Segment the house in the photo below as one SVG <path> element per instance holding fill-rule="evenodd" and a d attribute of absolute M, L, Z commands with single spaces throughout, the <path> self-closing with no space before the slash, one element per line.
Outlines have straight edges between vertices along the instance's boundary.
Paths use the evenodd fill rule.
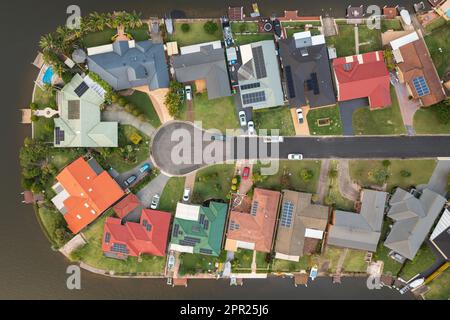
<path fill-rule="evenodd" d="M 450 261 L 450 212 L 447 207 L 442 215 L 436 226 L 433 231 L 430 237 L 431 242 L 447 261 Z"/>
<path fill-rule="evenodd" d="M 283 190 L 283 197 L 281 207 L 281 214 L 278 226 L 275 248 L 276 253 L 275 258 L 280 259 L 294 261 L 298 262 L 300 258 L 305 254 L 314 253 L 318 243 L 324 238 L 324 234 L 327 227 L 330 208 L 325 206 L 313 204 L 311 202 L 312 194 Z"/>
<path fill-rule="evenodd" d="M 437 193 L 429 189 L 424 189 L 420 196 L 416 196 L 398 187 L 389 202 L 390 208 L 387 216 L 394 220 L 394 224 L 383 245 L 405 258 L 412 260 L 421 246 L 423 242 L 429 233 L 435 221 L 442 210 L 446 202 L 445 198 Z"/>
<path fill-rule="evenodd" d="M 179 203 L 178 202 L 172 230 L 170 249 L 178 252 L 193 253 L 214 256 L 219 256 L 222 246 L 222 242 L 225 224 L 228 208 L 226 204 L 215 202 L 210 202 L 209 207 Z"/>
<path fill-rule="evenodd" d="M 135 194 L 130 193 L 125 197 L 113 207 L 113 209 L 117 216 L 124 221 L 133 222 L 139 222 L 141 215 L 144 206 Z"/>
<path fill-rule="evenodd" d="M 116 41 L 112 44 L 88 48 L 88 53 L 87 62 L 89 70 L 97 74 L 115 90 L 118 91 L 143 86 L 148 86 L 150 90 L 154 90 L 162 88 L 168 88 L 169 84 L 169 75 L 163 43 L 153 43 L 152 40 L 141 41 L 137 42 L 133 40 L 123 40 L 121 41 Z"/>
<path fill-rule="evenodd" d="M 334 215 L 333 221 L 328 234 L 328 244 L 353 249 L 375 252 L 380 238 L 388 193 L 365 189 L 361 193 L 361 209 L 359 214 L 350 212 L 340 211 L 337 210 Z"/>
<path fill-rule="evenodd" d="M 450 0 L 446 0 L 446 1 L 440 3 L 440 4 L 433 8 L 436 12 L 438 14 L 446 20 L 450 20 Z"/>
<path fill-rule="evenodd" d="M 279 41 L 279 49 L 283 71 L 287 97 L 290 106 L 304 106 L 317 107 L 335 105 L 336 101 L 327 47 L 325 43 L 325 39 L 323 35 L 312 36 L 310 31 L 294 33 L 293 38 L 283 39 Z"/>
<path fill-rule="evenodd" d="M 267 108 L 284 105 L 284 96 L 281 84 L 278 58 L 274 42 L 270 40 L 267 40 L 239 46 L 242 63 L 238 69 L 237 74 L 241 103 L 244 108 L 249 107 L 256 109 Z"/>
<path fill-rule="evenodd" d="M 75 234 L 91 223 L 105 211 L 113 205 L 124 196 L 124 192 L 108 173 L 102 169 L 94 159 L 86 161 L 81 156 L 62 170 L 56 177 L 57 182 L 52 188 L 57 195 L 51 200 L 59 211 L 61 212 L 68 225 L 68 228 Z"/>
<path fill-rule="evenodd" d="M 394 59 L 397 65 L 397 70 L 399 81 L 406 84 L 408 92 L 413 98 L 418 100 L 422 106 L 430 106 L 439 102 L 445 98 L 445 93 L 425 43 L 416 32 L 413 32 L 390 42 L 393 52 Z"/>
<path fill-rule="evenodd" d="M 271 252 L 272 248 L 274 235 L 278 212 L 279 203 L 281 195 L 279 192 L 257 188 L 254 191 L 253 200 L 250 212 L 245 212 L 231 211 L 226 236 L 225 250 L 230 251 L 237 251 L 238 248 L 254 250 L 267 253 Z"/>
<path fill-rule="evenodd" d="M 106 257 L 121 259 L 125 259 L 129 256 L 139 257 L 143 254 L 147 254 L 157 256 L 165 256 L 166 251 L 171 218 L 171 214 L 167 212 L 157 211 L 143 208 L 139 223 L 133 222 L 125 222 L 123 225 L 120 218 L 108 217 L 104 225 L 104 229 L 102 241 L 102 249 Z"/>
<path fill-rule="evenodd" d="M 357 55 L 338 58 L 333 60 L 334 77 L 338 95 L 338 102 L 364 98 L 368 98 L 369 104 L 371 109 L 381 108 L 391 106 L 390 83 L 389 73 L 383 58 L 383 51 L 375 51 Z"/>
<path fill-rule="evenodd" d="M 194 81 L 196 81 L 197 89 L 201 87 L 206 87 L 207 93 L 210 100 L 222 97 L 226 97 L 231 95 L 230 84 L 227 67 L 225 59 L 225 53 L 220 41 L 215 41 L 180 48 L 181 55 L 173 57 L 173 67 L 175 72 L 175 76 L 178 82 L 184 83 Z"/>
<path fill-rule="evenodd" d="M 101 115 L 100 106 L 103 104 L 104 100 L 100 93 L 95 90 L 86 81 L 87 78 L 83 79 L 79 74 L 76 74 L 69 83 L 65 85 L 61 91 L 57 93 L 58 111 L 60 117 L 54 118 L 54 147 L 118 147 L 118 122 L 105 122 L 101 121 Z"/>

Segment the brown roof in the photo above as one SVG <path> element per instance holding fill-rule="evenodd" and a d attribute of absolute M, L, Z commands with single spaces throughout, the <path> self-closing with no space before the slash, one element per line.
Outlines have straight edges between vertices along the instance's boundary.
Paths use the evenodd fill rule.
<path fill-rule="evenodd" d="M 255 250 L 262 252 L 270 252 L 272 245 L 276 220 L 278 212 L 278 206 L 281 194 L 279 192 L 256 188 L 254 192 L 252 208 L 250 213 L 246 212 L 231 211 L 230 216 L 230 222 L 227 233 L 227 239 L 255 243 Z M 240 228 L 232 228 L 232 226 L 238 224 Z"/>
<path fill-rule="evenodd" d="M 420 39 L 405 45 L 404 45 L 399 48 L 403 61 L 397 65 L 404 77 L 405 82 L 407 83 L 412 92 L 415 99 L 420 99 L 424 107 L 425 106 L 429 106 L 437 103 L 443 100 L 445 97 L 439 76 L 437 74 L 430 56 L 423 40 Z M 430 90 L 430 94 L 419 97 L 415 89 L 414 90 L 413 79 L 419 76 L 423 76 Z"/>
<path fill-rule="evenodd" d="M 243 20 L 243 8 L 242 6 L 240 7 L 229 7 L 228 12 L 228 14 L 229 20 L 234 21 L 239 21 Z"/>
<path fill-rule="evenodd" d="M 384 7 L 383 10 L 383 15 L 388 19 L 394 19 L 397 15 L 397 8 L 395 7 Z"/>

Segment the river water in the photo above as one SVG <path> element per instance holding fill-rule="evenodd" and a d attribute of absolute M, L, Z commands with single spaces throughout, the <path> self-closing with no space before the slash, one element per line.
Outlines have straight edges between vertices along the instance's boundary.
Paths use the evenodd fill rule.
<path fill-rule="evenodd" d="M 227 281 L 200 280 L 191 281 L 188 288 L 172 288 L 167 286 L 164 280 L 149 280 L 115 279 L 103 277 L 82 271 L 82 290 L 72 291 L 66 289 L 66 270 L 68 262 L 61 254 L 52 251 L 48 242 L 41 230 L 31 207 L 21 204 L 20 170 L 18 162 L 18 152 L 25 136 L 30 135 L 30 126 L 19 125 L 20 117 L 19 109 L 24 108 L 30 103 L 33 84 L 37 71 L 31 64 L 36 54 L 40 36 L 53 30 L 65 22 L 67 5 L 79 4 L 83 15 L 91 11 L 135 10 L 142 13 L 144 17 L 157 15 L 161 16 L 176 9 L 176 16 L 199 17 L 217 17 L 225 13 L 228 5 L 245 5 L 248 13 L 251 1 L 184 0 L 156 0 L 148 1 L 126 0 L 90 0 L 26 1 L 17 0 L 13 1 L 0 1 L 0 20 L 2 31 L 1 69 L 3 74 L 0 78 L 1 90 L 0 138 L 3 147 L 0 162 L 2 182 L 1 186 L 0 253 L 0 298 L 47 299 L 197 299 L 246 299 L 406 299 L 412 296 L 398 294 L 394 289 L 368 290 L 364 279 L 344 279 L 342 285 L 332 285 L 329 278 L 317 279 L 307 288 L 295 288 L 291 279 L 248 280 L 243 287 L 230 287 Z M 326 0 L 314 2 L 307 0 L 279 0 L 275 1 L 258 1 L 262 13 L 268 15 L 274 12 L 297 9 L 301 15 L 316 15 L 328 13 L 336 17 L 344 16 L 348 1 Z M 412 1 L 368 1 L 354 0 L 352 4 L 402 5 L 411 8 Z"/>

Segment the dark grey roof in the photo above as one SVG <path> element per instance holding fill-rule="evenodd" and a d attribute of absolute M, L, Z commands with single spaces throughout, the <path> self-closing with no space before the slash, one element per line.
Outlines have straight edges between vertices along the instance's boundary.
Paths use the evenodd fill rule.
<path fill-rule="evenodd" d="M 169 85 L 169 77 L 167 64 L 163 44 L 157 43 L 153 43 L 150 39 L 145 41 L 135 42 L 135 46 L 130 48 L 128 41 L 116 41 L 112 46 L 112 51 L 92 55 L 88 56 L 88 66 L 90 71 L 96 73 L 116 90 L 122 90 L 146 85 L 152 90 L 160 88 L 167 88 Z"/>
<path fill-rule="evenodd" d="M 199 52 L 196 52 L 173 57 L 173 65 L 176 77 L 179 82 L 186 82 L 205 79 L 209 99 L 230 96 L 231 94 L 227 66 L 226 66 L 224 49 L 214 49 L 211 45 L 202 47 Z"/>
<path fill-rule="evenodd" d="M 291 69 L 292 78 L 294 93 L 288 86 L 287 96 L 291 106 L 301 106 L 308 105 L 312 107 L 331 105 L 336 103 L 335 95 L 331 73 L 327 48 L 325 44 L 312 45 L 310 38 L 298 39 L 291 38 L 285 39 L 279 41 L 280 49 L 279 49 L 284 71 L 284 80 L 288 83 L 288 76 L 286 73 L 286 66 Z M 313 90 L 305 90 L 305 84 L 307 80 L 311 79 L 311 74 L 317 74 L 319 93 L 314 95 Z"/>

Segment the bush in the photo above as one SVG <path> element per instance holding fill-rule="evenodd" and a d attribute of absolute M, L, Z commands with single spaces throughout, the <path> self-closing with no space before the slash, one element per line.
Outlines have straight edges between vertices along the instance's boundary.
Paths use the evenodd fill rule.
<path fill-rule="evenodd" d="M 448 100 L 435 105 L 435 112 L 437 113 L 439 121 L 443 124 L 445 125 L 450 124 L 450 106 Z"/>
<path fill-rule="evenodd" d="M 388 168 L 391 164 L 390 160 L 383 160 L 382 163 L 383 167 L 387 168 L 387 166 Z"/>
<path fill-rule="evenodd" d="M 169 91 L 166 95 L 165 99 L 165 103 L 168 109 L 169 114 L 174 117 L 178 116 L 181 110 L 184 97 L 184 94 L 182 90 L 183 86 L 179 83 L 175 81 L 172 81 L 169 86 Z"/>
<path fill-rule="evenodd" d="M 248 28 L 246 23 L 242 23 L 241 25 L 240 23 L 239 30 L 241 33 L 245 33 L 248 29 Z"/>
<path fill-rule="evenodd" d="M 124 97 L 120 97 L 117 102 L 121 107 L 125 107 L 126 106 L 128 102 L 127 101 Z"/>
<path fill-rule="evenodd" d="M 206 33 L 211 34 L 215 34 L 218 30 L 219 29 L 218 24 L 212 21 L 207 21 L 203 26 Z"/>
<path fill-rule="evenodd" d="M 385 169 L 382 169 L 375 171 L 374 175 L 373 175 L 376 182 L 381 185 L 385 183 L 389 175 L 387 171 Z"/>
<path fill-rule="evenodd" d="M 401 170 L 400 175 L 405 178 L 406 178 L 411 176 L 411 172 L 410 172 L 406 170 Z"/>
<path fill-rule="evenodd" d="M 311 181 L 314 176 L 314 172 L 306 168 L 302 168 L 300 172 L 300 176 L 303 181 L 307 182 Z"/>
<path fill-rule="evenodd" d="M 189 32 L 190 30 L 190 25 L 187 23 L 183 23 L 181 26 L 181 30 L 185 33 Z"/>

